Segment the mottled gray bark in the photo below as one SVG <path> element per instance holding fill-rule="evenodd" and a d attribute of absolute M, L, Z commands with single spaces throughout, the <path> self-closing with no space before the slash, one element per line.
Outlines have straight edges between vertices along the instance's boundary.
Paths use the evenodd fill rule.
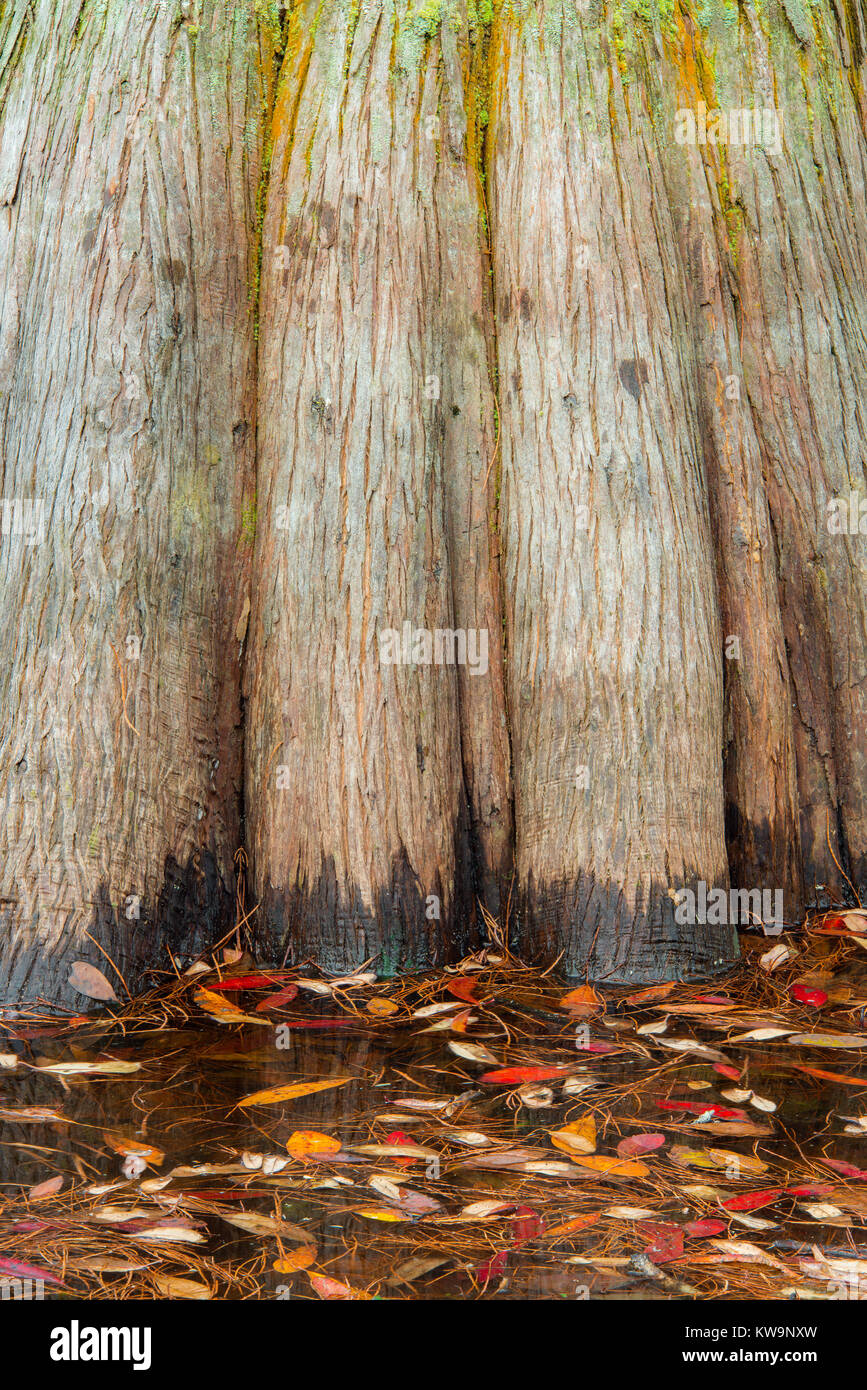
<path fill-rule="evenodd" d="M 252 500 L 255 403 L 253 314 L 254 228 L 262 92 L 258 36 L 250 6 L 194 2 L 181 8 L 100 0 L 10 0 L 0 14 L 0 476 L 8 532 L 1 536 L 2 598 L 0 605 L 0 879 L 3 997 L 75 997 L 65 986 L 70 960 L 83 956 L 115 976 L 85 933 L 99 941 L 134 987 L 147 964 L 171 968 L 168 952 L 196 949 L 231 924 L 241 801 L 240 651 L 251 551 L 241 520 Z"/>

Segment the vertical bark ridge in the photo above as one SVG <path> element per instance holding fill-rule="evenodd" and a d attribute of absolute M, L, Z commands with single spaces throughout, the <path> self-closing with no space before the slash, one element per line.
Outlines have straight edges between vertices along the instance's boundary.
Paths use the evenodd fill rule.
<path fill-rule="evenodd" d="M 503 464 L 503 548 L 515 790 L 516 852 L 523 941 L 527 952 L 609 980 L 720 970 L 734 958 L 736 934 L 729 928 L 685 926 L 675 920 L 672 889 L 697 881 L 727 887 L 722 794 L 722 652 L 700 422 L 691 391 L 695 370 L 689 327 L 690 312 L 656 142 L 637 116 L 605 23 L 559 0 L 517 14 L 504 7 L 495 26 L 497 85 L 491 170 Z"/>
<path fill-rule="evenodd" d="M 808 897 L 815 900 L 818 884 L 844 890 L 834 859 L 863 891 L 867 869 L 865 677 L 867 673 L 866 564 L 864 533 L 829 531 L 829 502 L 865 498 L 865 396 L 867 356 L 864 339 L 867 231 L 865 112 L 863 94 L 862 12 L 857 6 L 746 4 L 733 17 L 720 5 L 702 27 L 693 21 L 694 43 L 714 66 L 717 107 L 726 112 L 746 108 L 776 112 L 780 140 L 727 145 L 715 188 L 718 213 L 728 232 L 723 248 L 739 337 L 739 363 L 761 464 L 773 544 L 769 544 L 760 498 L 753 509 L 761 548 L 776 568 L 797 765 L 800 847 Z M 781 746 L 773 709 L 780 708 L 775 660 L 773 700 L 743 712 L 742 729 L 751 714 L 758 736 L 744 771 L 766 779 L 773 748 Z M 734 569 L 738 536 L 736 527 L 722 527 L 719 543 Z M 722 159 L 708 147 L 705 160 L 720 170 Z M 748 661 L 755 683 L 759 651 Z"/>
<path fill-rule="evenodd" d="M 191 2 L 176 14 L 153 0 L 132 7 L 103 0 L 16 0 L 5 7 L 0 27 L 0 465 L 8 527 L 0 539 L 3 580 L 0 757 L 0 873 L 5 991 L 11 999 L 37 991 L 65 999 L 66 966 L 79 954 L 105 966 L 84 931 L 96 938 L 135 986 L 147 964 L 170 966 L 165 946 L 184 953 L 221 934 L 230 919 L 241 777 L 238 656 L 251 559 L 242 521 L 252 482 L 255 400 L 249 282 L 253 202 L 258 174 L 260 83 L 254 6 Z"/>
<path fill-rule="evenodd" d="M 488 529 L 485 471 L 491 450 L 492 397 L 487 375 L 477 216 L 461 113 L 461 69 L 455 37 L 438 42 L 439 20 L 403 3 L 364 2 L 356 9 L 327 2 L 296 9 L 275 111 L 271 173 L 264 233 L 260 343 L 260 522 L 250 675 L 248 793 L 256 880 L 269 939 L 340 968 L 373 957 L 384 974 L 455 956 L 475 939 L 473 839 L 483 891 L 494 892 L 504 873 L 510 839 L 507 743 L 502 707 L 495 557 Z M 489 674 L 475 677 L 448 665 L 390 664 L 382 659 L 384 634 L 405 627 L 430 631 L 487 626 Z"/>

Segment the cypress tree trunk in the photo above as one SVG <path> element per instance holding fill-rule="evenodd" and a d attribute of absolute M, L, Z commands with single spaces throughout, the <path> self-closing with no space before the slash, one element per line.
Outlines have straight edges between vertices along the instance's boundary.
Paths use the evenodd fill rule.
<path fill-rule="evenodd" d="M 865 73 L 867 25 L 863 0 L 318 0 L 117 4 L 112 0 L 9 0 L 0 7 L 0 467 L 3 479 L 0 769 L 4 993 L 64 997 L 65 966 L 99 942 L 134 980 L 166 951 L 192 950 L 230 925 L 236 848 L 250 849 L 261 950 L 343 970 L 373 957 L 383 973 L 453 959 L 482 939 L 478 905 L 503 918 L 523 954 L 607 981 L 715 974 L 737 957 L 734 921 L 684 920 L 678 890 L 780 889 L 787 920 L 846 883 L 867 892 L 867 611 Z"/>
<path fill-rule="evenodd" d="M 467 136 L 463 62 L 468 34 L 418 17 L 406 3 L 363 3 L 358 9 L 312 0 L 293 11 L 276 104 L 263 253 L 259 380 L 259 524 L 250 672 L 248 799 L 256 881 L 269 938 L 341 969 L 374 956 L 384 972 L 455 958 L 476 940 L 475 893 L 497 911 L 511 853 L 508 750 L 503 694 L 499 596 L 491 521 L 494 398 L 488 371 L 479 194 Z M 437 662 L 437 633 L 474 629 L 476 670 Z"/>
<path fill-rule="evenodd" d="M 255 421 L 253 302 L 250 295 L 261 98 L 259 39 L 249 8 L 213 3 L 128 5 L 101 0 L 9 0 L 0 17 L 0 464 L 4 513 L 0 618 L 0 885 L 3 949 L 2 995 L 76 998 L 65 987 L 70 961 L 84 956 L 118 981 L 85 932 L 103 947 L 134 987 L 148 963 L 172 968 L 167 951 L 195 950 L 231 924 L 241 801 L 240 645 L 249 597 L 250 549 L 242 524 L 251 501 Z"/>

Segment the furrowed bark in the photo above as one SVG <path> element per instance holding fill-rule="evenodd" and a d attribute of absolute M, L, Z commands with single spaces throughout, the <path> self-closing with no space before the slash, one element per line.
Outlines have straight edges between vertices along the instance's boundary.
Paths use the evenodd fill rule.
<path fill-rule="evenodd" d="M 476 939 L 474 889 L 486 892 L 492 906 L 507 871 L 510 834 L 507 741 L 503 705 L 496 558 L 488 531 L 486 475 L 493 448 L 493 398 L 487 372 L 477 194 L 462 132 L 461 70 L 455 36 L 444 39 L 406 4 L 371 0 L 358 8 L 310 2 L 292 12 L 276 109 L 263 250 L 259 391 L 259 518 L 249 686 L 248 799 L 255 880 L 268 939 L 298 959 L 308 955 L 341 969 L 372 957 L 383 974 L 455 957 Z M 486 672 L 429 663 L 423 647 L 396 664 L 384 641 L 411 632 L 486 626 Z"/>
<path fill-rule="evenodd" d="M 631 118 L 629 99 L 603 17 L 581 15 L 569 1 L 554 0 L 516 19 L 513 9 L 498 16 L 492 49 L 495 90 L 490 168 L 502 438 L 502 534 L 515 790 L 516 854 L 522 944 L 526 952 L 605 980 L 637 980 L 714 972 L 730 964 L 737 950 L 732 928 L 679 924 L 670 893 L 681 885 L 727 886 L 722 793 L 722 658 L 714 559 L 694 382 L 689 303 L 653 132 Z"/>
<path fill-rule="evenodd" d="M 650 32 L 639 26 L 633 54 L 648 90 L 641 119 L 653 128 L 663 154 L 666 192 L 675 219 L 692 307 L 692 328 L 698 362 L 697 390 L 718 575 L 725 660 L 725 792 L 727 845 L 733 885 L 747 889 L 781 889 L 787 919 L 800 918 L 803 902 L 794 739 L 788 668 L 778 590 L 775 549 L 758 436 L 746 390 L 739 332 L 741 309 L 730 237 L 732 211 L 727 177 L 736 153 L 724 145 L 703 145 L 678 140 L 678 112 L 717 108 L 713 65 L 704 51 L 700 29 L 683 6 L 676 21 Z"/>
<path fill-rule="evenodd" d="M 865 500 L 867 353 L 864 336 L 867 276 L 867 143 L 865 139 L 865 8 L 859 3 L 800 5 L 793 0 L 783 5 L 741 8 L 738 26 L 715 25 L 700 41 L 714 48 L 718 106 L 724 109 L 747 107 L 777 111 L 780 141 L 728 149 L 725 196 L 738 294 L 743 374 L 761 455 L 773 534 L 793 707 L 804 874 L 809 898 L 823 885 L 846 891 L 835 860 L 861 893 L 867 886 L 867 540 L 863 532 L 829 530 L 831 500 Z"/>
<path fill-rule="evenodd" d="M 0 891 L 4 997 L 76 998 L 65 985 L 70 961 L 83 956 L 116 978 L 93 942 L 103 947 L 134 988 L 149 964 L 171 969 L 167 948 L 184 954 L 221 935 L 232 919 L 233 854 L 239 843 L 241 768 L 239 657 L 249 593 L 249 555 L 242 524 L 255 440 L 255 352 L 250 291 L 262 93 L 255 6 L 192 1 L 177 12 L 152 0 L 133 5 L 106 0 L 13 0 L 0 18 L 0 470 L 3 502 L 0 698 Z"/>

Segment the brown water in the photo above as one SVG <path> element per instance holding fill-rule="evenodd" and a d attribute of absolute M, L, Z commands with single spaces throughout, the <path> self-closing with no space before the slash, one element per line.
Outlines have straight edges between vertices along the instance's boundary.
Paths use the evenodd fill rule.
<path fill-rule="evenodd" d="M 0 1258 L 20 1260 L 63 1278 L 65 1287 L 46 1285 L 45 1297 L 159 1297 L 167 1291 L 158 1279 L 189 1278 L 208 1286 L 216 1298 L 316 1298 L 331 1291 L 309 1277 L 325 1276 L 367 1296 L 392 1298 L 789 1297 L 794 1285 L 814 1297 L 833 1297 L 834 1266 L 811 1278 L 799 1262 L 816 1246 L 833 1258 L 867 1256 L 865 1180 L 828 1168 L 826 1157 L 862 1168 L 867 1139 L 844 1131 L 866 1108 L 867 1089 L 807 1076 L 797 1064 L 855 1077 L 867 1064 L 856 1047 L 827 1050 L 786 1040 L 729 1042 L 767 1016 L 780 1027 L 780 1012 L 737 997 L 747 987 L 681 988 L 664 1003 L 624 1006 L 608 999 L 606 1012 L 581 1020 L 557 1008 L 564 990 L 550 980 L 488 970 L 477 975 L 481 997 L 466 1032 L 423 1032 L 444 1017 L 411 1018 L 421 1003 L 453 1002 L 452 1018 L 468 1006 L 450 999 L 447 976 L 429 976 L 401 989 L 398 1015 L 366 1021 L 365 1000 L 388 997 L 388 986 L 342 992 L 338 1000 L 302 994 L 266 1025 L 216 1026 L 195 1008 L 186 1026 L 155 1029 L 144 1020 L 7 1038 L 0 1048 L 16 1052 L 20 1066 L 0 1072 Z M 637 1159 L 648 1170 L 636 1177 L 581 1167 L 583 1156 L 553 1146 L 551 1133 L 588 1116 L 596 1123 L 595 1155 L 615 1159 L 621 1140 L 647 1131 L 664 1135 L 664 1146 Z M 594 1081 L 583 1094 L 563 1094 L 564 1078 L 532 1083 L 530 1092 L 478 1080 L 497 1067 L 569 1065 L 571 1082 Z M 846 1017 L 796 1009 L 790 1027 L 853 1033 L 852 998 L 867 990 L 860 961 L 849 963 Z M 48 1062 L 106 1058 L 139 1062 L 142 1069 L 123 1077 L 55 1076 L 38 1069 Z M 670 1157 L 673 1146 L 759 1158 L 765 1171 L 685 1166 Z M 347 1084 L 286 1102 L 237 1108 L 245 1095 L 284 1084 L 342 1079 Z M 721 1017 L 669 1016 L 666 1034 L 638 1034 L 636 1027 L 666 1017 L 665 1006 L 698 998 L 733 1000 Z M 769 1134 L 730 1136 L 696 1113 L 660 1107 L 685 1104 L 739 1111 Z M 828 1191 L 777 1197 L 739 1220 L 720 1203 L 743 1193 L 807 1185 Z M 166 1157 L 127 1181 L 116 1146 L 130 1141 L 156 1147 Z M 297 1131 L 315 1131 L 341 1143 L 337 1154 L 290 1158 L 286 1144 Z M 156 1242 L 141 1230 L 171 1216 L 187 1221 L 202 1240 Z M 285 1162 L 280 1171 L 176 1172 L 198 1165 L 240 1165 L 244 1152 Z M 292 1234 L 244 1232 L 225 1220 L 240 1212 L 291 1222 Z M 721 1076 L 710 1057 L 665 1049 L 670 1038 L 692 1039 L 722 1055 L 739 1079 Z M 771 1258 L 735 1260 L 710 1239 L 745 1241 Z M 309 1269 L 281 1273 L 273 1263 L 309 1246 Z M 116 1273 L 80 1266 L 103 1254 L 139 1267 Z M 773 1113 L 721 1094 L 733 1086 L 777 1105 Z M 448 1043 L 486 1047 L 495 1060 L 487 1063 L 457 1056 Z M 27 1190 L 60 1174 L 62 1191 L 25 1202 Z M 660 1251 L 650 1222 L 660 1223 L 684 1254 Z M 105 1206 L 128 1210 L 138 1229 L 103 1220 Z M 426 1150 L 426 1156 L 400 1159 L 395 1132 Z M 234 1007 L 251 1010 L 267 991 L 226 995 Z M 63 1117 L 21 1121 L 16 1110 L 44 1106 Z M 406 1101 L 449 1101 L 445 1111 L 411 1111 Z M 710 1236 L 688 1234 L 690 1222 L 724 1221 Z M 576 1217 L 596 1218 L 584 1230 L 548 1235 Z M 389 1143 L 396 1157 L 358 1152 L 358 1146 Z M 508 1203 L 501 1211 L 466 1212 L 473 1203 Z M 576 1029 L 579 1041 L 622 1050 L 595 1053 L 576 1047 Z M 555 1164 L 555 1170 L 527 1171 L 527 1163 Z M 510 1168 L 480 1167 L 479 1160 L 512 1163 Z M 15 1033 L 38 1032 L 17 1021 Z"/>

